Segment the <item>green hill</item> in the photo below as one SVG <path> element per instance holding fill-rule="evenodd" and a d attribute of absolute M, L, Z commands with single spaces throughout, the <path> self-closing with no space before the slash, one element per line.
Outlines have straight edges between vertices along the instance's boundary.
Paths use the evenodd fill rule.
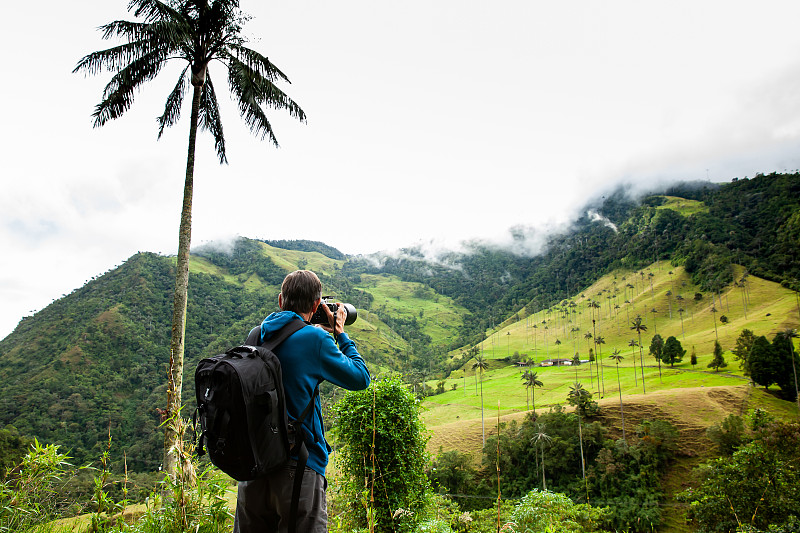
<path fill-rule="evenodd" d="M 652 333 L 675 335 L 689 351 L 694 346 L 700 363 L 693 373 L 683 364 L 659 373 L 645 347 L 645 379 L 649 393 L 703 380 L 706 386 L 743 382 L 733 362 L 721 373 L 703 373 L 716 335 L 726 350 L 745 326 L 762 335 L 797 324 L 794 304 L 800 271 L 795 252 L 800 244 L 800 175 L 768 175 L 726 184 L 679 184 L 640 200 L 621 189 L 588 206 L 567 234 L 551 236 L 540 255 L 524 255 L 526 234 L 515 234 L 520 249 L 505 250 L 475 241 L 465 251 L 426 259 L 421 250 L 409 248 L 394 256 L 350 257 L 324 244 L 308 241 L 258 241 L 246 239 L 194 249 L 191 263 L 184 388 L 187 415 L 192 406 L 193 368 L 198 360 L 242 341 L 246 332 L 276 307 L 279 285 L 287 271 L 307 267 L 319 273 L 326 292 L 359 308 L 359 319 L 350 330 L 374 374 L 398 370 L 415 383 L 427 382 L 434 390 L 441 381 L 446 392 L 431 399 L 430 425 L 476 418 L 480 400 L 467 392 L 475 377 L 464 353 L 476 345 L 493 363 L 484 383 L 484 395 L 501 398 L 501 413 L 521 411 L 527 402 L 513 358 L 588 357 L 587 333 L 604 338 L 600 384 L 588 365 L 578 367 L 579 379 L 595 391 L 612 388 L 607 356 L 616 348 L 626 357 L 620 366 L 624 393 L 637 395 L 641 379 L 633 376 L 630 318 L 640 313 L 648 327 L 647 343 Z M 21 322 L 0 344 L 0 426 L 13 425 L 21 434 L 64 445 L 79 462 L 98 458 L 111 428 L 115 443 L 126 452 L 131 470 L 155 470 L 161 459 L 160 408 L 164 408 L 174 259 L 142 252 Z M 537 391 L 537 406 L 558 402 L 575 369 L 544 369 L 545 391 Z M 593 327 L 590 300 L 596 302 Z"/>

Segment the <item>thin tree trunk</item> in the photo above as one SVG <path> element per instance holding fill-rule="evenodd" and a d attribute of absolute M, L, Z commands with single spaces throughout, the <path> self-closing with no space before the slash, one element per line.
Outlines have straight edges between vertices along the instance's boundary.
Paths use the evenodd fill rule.
<path fill-rule="evenodd" d="M 587 482 L 585 471 L 585 463 L 583 446 L 582 437 L 582 431 L 581 416 L 578 411 L 579 429 L 579 437 L 581 457 L 582 475 L 584 482 L 586 490 L 587 505 L 589 503 L 588 480 Z M 580 408 L 576 406 L 576 412 Z"/>
<path fill-rule="evenodd" d="M 186 314 L 188 295 L 189 255 L 191 240 L 191 220 L 196 139 L 199 116 L 200 98 L 203 86 L 194 85 L 191 118 L 183 203 L 181 215 L 174 295 L 167 396 L 167 422 L 165 426 L 165 444 L 164 465 L 165 471 L 174 478 L 177 461 L 174 447 L 180 436 L 177 430 L 177 423 L 180 416 L 185 338 Z"/>
<path fill-rule="evenodd" d="M 621 385 L 619 373 L 619 363 L 617 362 L 618 386 L 620 401 L 621 414 L 622 420 L 622 424 L 623 440 L 627 447 L 626 433 L 623 404 L 621 390 Z"/>
<path fill-rule="evenodd" d="M 544 457 L 544 453 L 543 444 L 541 444 L 541 460 L 542 474 L 543 490 L 546 491 L 546 485 L 545 470 Z"/>
<path fill-rule="evenodd" d="M 639 337 L 640 359 L 640 367 L 643 386 L 643 393 L 647 394 L 646 393 L 646 390 L 644 374 L 643 353 L 642 349 L 641 340 L 641 333 L 639 333 Z"/>

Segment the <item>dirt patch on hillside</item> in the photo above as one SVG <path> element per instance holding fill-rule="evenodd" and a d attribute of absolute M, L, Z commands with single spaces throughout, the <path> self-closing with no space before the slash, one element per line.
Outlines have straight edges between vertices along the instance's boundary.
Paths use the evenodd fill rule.
<path fill-rule="evenodd" d="M 744 414 L 750 391 L 749 385 L 735 386 L 705 387 L 673 389 L 623 397 L 623 404 L 626 430 L 630 431 L 643 421 L 659 419 L 669 421 L 680 431 L 680 454 L 694 457 L 712 445 L 705 435 L 706 428 L 719 422 L 730 414 Z M 482 428 L 481 419 L 476 419 L 450 422 L 427 428 L 433 433 L 427 447 L 430 452 L 455 450 L 469 454 L 479 462 L 484 437 L 495 434 L 498 421 L 495 411 L 487 411 Z M 622 437 L 622 417 L 618 398 L 609 397 L 599 401 L 602 415 L 596 418 L 609 428 L 612 437 Z M 529 412 L 517 412 L 501 416 L 500 423 L 516 420 L 520 423 Z"/>

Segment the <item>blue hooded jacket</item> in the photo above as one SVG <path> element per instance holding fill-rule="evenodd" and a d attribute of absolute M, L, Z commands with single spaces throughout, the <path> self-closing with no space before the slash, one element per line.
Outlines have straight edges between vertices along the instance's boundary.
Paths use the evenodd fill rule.
<path fill-rule="evenodd" d="M 324 380 L 349 390 L 362 390 L 369 386 L 370 376 L 363 359 L 358 352 L 354 343 L 345 332 L 338 333 L 338 349 L 332 336 L 320 327 L 306 326 L 293 334 L 274 350 L 281 366 L 288 413 L 291 420 L 296 419 L 309 403 L 315 389 Z M 313 410 L 303 424 L 308 434 L 306 443 L 309 453 L 307 466 L 324 476 L 330 449 L 325 439 L 320 398 L 317 396 Z M 278 330 L 290 321 L 303 318 L 291 311 L 280 311 L 269 315 L 261 324 L 261 342 L 266 341 Z"/>

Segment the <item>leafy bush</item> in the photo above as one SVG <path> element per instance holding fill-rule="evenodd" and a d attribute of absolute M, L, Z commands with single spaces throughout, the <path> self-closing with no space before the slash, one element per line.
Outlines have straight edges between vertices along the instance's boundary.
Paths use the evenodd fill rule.
<path fill-rule="evenodd" d="M 744 420 L 740 415 L 730 414 L 719 424 L 713 425 L 706 430 L 707 436 L 717 447 L 720 454 L 729 456 L 733 454 L 735 450 L 745 442 L 746 434 Z"/>
<path fill-rule="evenodd" d="M 596 508 L 586 504 L 576 504 L 565 495 L 535 489 L 525 495 L 512 514 L 512 531 L 530 533 L 548 533 L 552 532 L 567 533 L 588 533 L 604 531 L 601 526 L 608 518 L 610 512 L 608 508 Z"/>
<path fill-rule="evenodd" d="M 429 484 L 424 471 L 428 458 L 425 449 L 427 438 L 419 415 L 421 406 L 396 375 L 386 379 L 373 381 L 368 390 L 349 392 L 333 408 L 335 432 L 341 445 L 337 450 L 343 476 L 340 494 L 346 508 L 343 519 L 345 527 L 364 528 L 373 525 L 378 532 L 411 532 L 423 518 Z"/>
<path fill-rule="evenodd" d="M 42 445 L 35 439 L 31 451 L 24 457 L 21 464 L 7 475 L 0 487 L 0 533 L 13 533 L 27 531 L 53 520 L 65 506 L 60 489 L 67 484 L 72 474 L 72 466 L 67 461 L 69 457 L 58 452 L 58 445 Z"/>
<path fill-rule="evenodd" d="M 702 466 L 699 472 L 700 481 L 697 487 L 684 491 L 678 498 L 690 504 L 688 517 L 697 521 L 701 533 L 733 531 L 743 525 L 750 529 L 763 530 L 772 527 L 784 530 L 787 523 L 795 517 L 800 516 L 800 472 L 797 467 L 800 457 L 800 423 L 787 424 L 771 423 L 758 429 L 753 440 L 736 450 L 731 457 L 725 457 L 713 460 Z"/>

